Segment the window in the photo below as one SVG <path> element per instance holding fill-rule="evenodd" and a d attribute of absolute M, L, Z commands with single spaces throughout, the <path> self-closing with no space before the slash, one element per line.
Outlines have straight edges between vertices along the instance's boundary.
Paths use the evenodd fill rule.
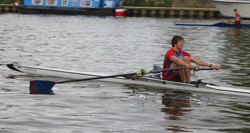
<path fill-rule="evenodd" d="M 62 4 L 63 6 L 67 6 L 68 4 L 68 0 L 62 0 Z"/>
<path fill-rule="evenodd" d="M 57 0 L 47 0 L 46 4 L 49 5 L 57 5 Z"/>
<path fill-rule="evenodd" d="M 86 6 L 90 7 L 92 5 L 92 1 L 81 1 L 80 6 Z"/>
<path fill-rule="evenodd" d="M 33 4 L 43 4 L 43 0 L 33 0 L 32 3 Z"/>

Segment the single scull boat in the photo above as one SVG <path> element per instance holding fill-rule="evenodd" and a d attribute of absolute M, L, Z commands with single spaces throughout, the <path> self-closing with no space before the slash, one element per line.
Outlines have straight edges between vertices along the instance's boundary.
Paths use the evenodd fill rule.
<path fill-rule="evenodd" d="M 138 76 L 122 77 L 108 78 L 98 79 L 96 80 L 115 83 L 119 83 L 133 85 L 140 85 L 152 87 L 156 88 L 160 88 L 176 90 L 189 91 L 203 92 L 223 94 L 231 95 L 246 96 L 250 96 L 250 90 L 244 89 L 240 89 L 224 87 L 208 83 L 204 83 L 200 80 L 193 82 L 193 84 L 187 83 L 183 83 L 168 81 L 153 77 L 153 76 L 149 74 L 150 75 L 144 76 Z M 34 75 L 45 76 L 49 76 L 65 78 L 74 79 L 78 79 L 93 78 L 102 76 L 106 76 L 108 77 L 110 75 L 92 73 L 86 72 L 79 72 L 73 71 L 48 68 L 33 66 L 29 66 L 13 64 L 7 64 L 7 67 L 13 70 Z"/>
<path fill-rule="evenodd" d="M 210 25 L 206 24 L 174 24 L 177 26 L 201 26 L 216 27 L 228 27 L 243 28 L 250 28 L 250 25 L 246 24 L 242 24 L 238 25 L 234 24 L 218 23 Z"/>

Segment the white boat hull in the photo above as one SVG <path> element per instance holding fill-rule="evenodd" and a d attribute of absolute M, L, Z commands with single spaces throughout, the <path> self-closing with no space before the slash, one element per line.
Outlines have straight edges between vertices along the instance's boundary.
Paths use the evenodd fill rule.
<path fill-rule="evenodd" d="M 163 80 L 150 77 L 146 77 L 136 76 L 133 80 L 131 79 L 127 79 L 123 77 L 111 78 L 97 79 L 100 81 L 125 84 L 134 85 L 140 85 L 157 88 L 161 88 L 173 90 L 191 91 L 211 93 L 226 94 L 231 95 L 246 96 L 250 96 L 250 90 L 243 89 L 239 89 L 223 87 L 215 85 L 203 83 L 198 85 L 192 84 L 181 83 Z M 11 69 L 17 71 L 34 75 L 47 76 L 59 77 L 73 79 L 81 79 L 94 77 L 101 76 L 107 76 L 109 75 L 84 72 L 80 72 L 65 70 L 56 69 L 39 67 L 33 66 L 28 66 L 20 65 L 8 64 L 7 66 Z"/>
<path fill-rule="evenodd" d="M 237 9 L 243 19 L 250 19 L 250 0 L 211 0 L 213 3 L 219 10 L 223 15 L 225 17 L 230 17 L 234 18 L 235 16 L 234 11 L 232 10 Z"/>

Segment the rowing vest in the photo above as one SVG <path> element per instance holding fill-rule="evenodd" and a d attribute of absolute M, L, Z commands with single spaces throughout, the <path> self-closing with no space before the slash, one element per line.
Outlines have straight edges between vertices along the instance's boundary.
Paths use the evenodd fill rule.
<path fill-rule="evenodd" d="M 240 14 L 238 12 L 235 16 L 235 18 L 239 17 L 239 21 L 235 21 L 235 24 L 240 24 L 241 20 Z"/>
<path fill-rule="evenodd" d="M 177 52 L 173 49 L 175 48 L 171 48 L 171 49 L 167 51 L 164 59 L 163 65 L 163 69 L 167 69 L 170 68 L 171 64 L 173 63 L 170 59 L 171 56 L 174 56 L 183 58 L 185 56 L 191 57 L 191 55 L 189 53 L 182 50 L 181 51 L 179 55 Z M 165 76 L 165 78 L 169 76 L 168 73 L 170 71 L 166 71 L 162 73 L 163 79 Z"/>

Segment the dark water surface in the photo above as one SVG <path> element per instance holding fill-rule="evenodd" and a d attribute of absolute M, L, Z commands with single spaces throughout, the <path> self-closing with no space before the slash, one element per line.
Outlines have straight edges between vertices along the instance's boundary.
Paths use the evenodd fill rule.
<path fill-rule="evenodd" d="M 250 29 L 246 28 L 237 29 L 233 28 L 198 27 L 179 27 L 173 24 L 178 23 L 190 23 L 213 24 L 224 20 L 185 19 L 173 18 L 160 18 L 128 17 L 124 18 L 116 17 L 101 18 L 97 17 L 75 16 L 40 15 L 0 14 L 0 64 L 1 81 L 0 86 L 0 132 L 9 133 L 26 133 L 30 132 L 43 133 L 53 132 L 57 133 L 88 132 L 108 132 L 112 133 L 123 132 L 143 133 L 170 132 L 193 132 L 197 133 L 232 132 L 239 132 L 246 133 L 250 132 L 250 104 L 249 97 L 244 97 L 195 92 L 189 93 L 138 86 L 133 87 L 117 84 L 93 81 L 63 84 L 59 84 L 53 87 L 54 95 L 29 95 L 29 81 L 35 79 L 66 80 L 48 77 L 39 77 L 16 72 L 9 69 L 3 64 L 15 62 L 21 65 L 29 65 L 87 72 L 96 72 L 112 74 L 136 72 L 142 69 L 151 70 L 154 64 L 162 64 L 165 52 L 171 48 L 170 41 L 175 34 L 184 36 L 184 49 L 192 55 L 209 63 L 221 66 L 221 71 L 200 71 L 195 74 L 205 81 L 228 87 L 250 89 Z"/>

